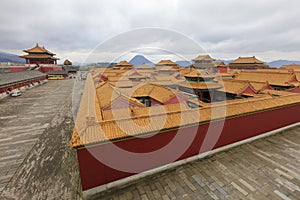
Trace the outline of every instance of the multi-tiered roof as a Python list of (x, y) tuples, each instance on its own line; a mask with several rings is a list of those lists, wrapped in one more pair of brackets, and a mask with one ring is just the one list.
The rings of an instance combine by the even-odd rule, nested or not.
[(23, 55), (19, 56), (26, 59), (26, 63), (29, 64), (56, 64), (56, 61), (60, 59), (53, 56), (57, 55), (53, 53), (48, 50), (44, 47), (42, 47), (37, 44), (36, 45), (36, 46), (30, 49), (24, 50), (22, 50), (26, 53), (28, 53), (27, 55)]

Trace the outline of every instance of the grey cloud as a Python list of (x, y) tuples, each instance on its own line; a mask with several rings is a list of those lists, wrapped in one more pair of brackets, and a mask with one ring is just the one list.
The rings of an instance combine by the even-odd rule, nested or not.
[[(29, 48), (38, 42), (55, 52), (73, 60), (80, 60), (98, 45), (120, 34), (137, 28), (150, 27), (164, 28), (177, 31), (199, 43), (203, 48), (211, 53), (223, 57), (230, 55), (236, 56), (256, 53), (261, 55), (264, 51), (267, 59), (275, 59), (274, 52), (284, 56), (286, 52), (290, 52), (294, 59), (300, 59), (298, 55), (300, 46), (300, 40), (298, 36), (300, 32), (300, 2), (296, 0), (254, 0), (250, 1), (230, 0), (196, 0), (186, 1), (182, 0), (148, 1), (95, 0), (83, 1), (67, 0), (63, 1), (55, 0), (32, 0), (22, 1), (0, 0), (0, 17), (1, 21), (0, 34), (0, 51), (13, 51), (20, 54), (22, 49)], [(138, 47), (142, 48), (157, 45), (163, 48), (178, 51), (187, 56), (193, 56), (197, 49), (184, 40), (169, 37), (163, 33), (152, 34), (140, 32), (135, 35), (129, 35), (120, 42), (115, 43), (113, 47), (102, 47), (102, 59), (113, 57), (119, 52)], [(93, 59), (100, 58), (96, 55)]]

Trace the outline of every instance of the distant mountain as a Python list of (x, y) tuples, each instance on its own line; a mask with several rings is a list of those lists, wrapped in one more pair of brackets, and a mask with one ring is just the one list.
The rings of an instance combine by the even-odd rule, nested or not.
[(180, 65), (178, 66), (189, 67), (187, 66), (191, 65), (191, 62), (189, 61), (182, 60), (184, 61), (176, 61), (176, 64)]
[(297, 64), (299, 64), (300, 66), (300, 61), (296, 61), (282, 60), (277, 60), (267, 63), (270, 67), (273, 67), (278, 68), (284, 65)]
[(25, 59), (18, 57), (18, 55), (11, 54), (2, 52), (0, 52), (0, 60), (11, 62), (16, 63), (25, 63)]
[(141, 55), (137, 55), (135, 56), (128, 62), (136, 66), (139, 66), (143, 64), (146, 64), (150, 66), (154, 66), (154, 63), (149, 60), (143, 56)]

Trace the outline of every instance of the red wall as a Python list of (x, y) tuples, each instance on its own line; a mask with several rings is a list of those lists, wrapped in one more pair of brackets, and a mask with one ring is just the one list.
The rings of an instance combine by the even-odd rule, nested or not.
[(297, 88), (294, 88), (290, 90), (287, 91), (289, 92), (296, 93), (300, 93), (300, 88), (299, 87), (295, 87)]
[(180, 94), (176, 94), (175, 96), (168, 101), (163, 104), (165, 105), (178, 103), (187, 102), (187, 98), (184, 96)]
[(50, 71), (62, 71), (62, 67), (58, 66), (54, 66), (56, 65), (52, 66), (42, 66), (39, 68), (39, 72), (40, 71), (44, 73), (49, 74)]
[(221, 68), (223, 67), (219, 67), (218, 70), (219, 73), (227, 73), (228, 68), (227, 67)]
[(31, 64), (55, 64), (56, 63), (55, 60), (44, 60), (40, 61), (34, 60), (28, 60), (30, 61), (26, 61), (26, 63)]
[(19, 67), (10, 67), (10, 71), (13, 72), (15, 72), (24, 71), (28, 69), (29, 68), (25, 66), (21, 66)]
[[(179, 160), (199, 154), (207, 151), (243, 140), (266, 132), (299, 122), (300, 104), (257, 113), (228, 119), (227, 118), (219, 138), (215, 144), (214, 138), (218, 138), (217, 132), (212, 132), (206, 137), (210, 138), (203, 144), (209, 125), (215, 127), (221, 126), (221, 121), (217, 121), (196, 126), (182, 128), (179, 134), (176, 130), (165, 131), (146, 138), (134, 138), (115, 142), (113, 143), (101, 144), (85, 148), (77, 149), (77, 153), (81, 178), (82, 188), (85, 190), (111, 182), (134, 174), (136, 173), (126, 172), (114, 169), (97, 160), (93, 155), (97, 155), (105, 159), (113, 159), (114, 164), (120, 162), (126, 165), (136, 164), (131, 168), (136, 168), (137, 171), (145, 171), (166, 164), (173, 162), (175, 160), (170, 160), (174, 154), (178, 153), (176, 147), (187, 145), (187, 150), (180, 154), (177, 158)], [(179, 137), (179, 143), (173, 148), (161, 152), (160, 156), (147, 157), (139, 156), (138, 160), (128, 157), (128, 158), (114, 152), (113, 147), (115, 145), (125, 150), (138, 153), (143, 153), (152, 152), (161, 148), (170, 143), (170, 141), (174, 141), (174, 137)], [(195, 132), (196, 134), (193, 140), (187, 139)], [(93, 152), (92, 155), (89, 151)]]
[(38, 78), (37, 78), (21, 82), (17, 83), (14, 83), (8, 86), (2, 87), (0, 87), (0, 93), (14, 90), (15, 89), (19, 89), (24, 86), (28, 86), (26, 85), (36, 82), (41, 81), (46, 79), (46, 76)]
[(149, 99), (151, 103), (151, 106), (158, 106), (163, 105), (163, 104), (156, 100), (152, 98)]
[(120, 98), (116, 99), (115, 101), (113, 101), (111, 106), (107, 106), (109, 107), (102, 109), (105, 110), (120, 109), (124, 109), (130, 107), (141, 107), (141, 105), (133, 103), (134, 102), (128, 102), (130, 101), (122, 98)]
[(239, 94), (237, 95), (242, 95), (243, 93), (252, 94), (257, 94), (257, 92), (249, 86), (246, 88)]

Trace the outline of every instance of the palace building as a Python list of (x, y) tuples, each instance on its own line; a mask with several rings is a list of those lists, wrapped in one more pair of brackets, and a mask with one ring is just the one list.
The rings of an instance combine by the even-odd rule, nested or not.
[[(84, 195), (107, 187), (126, 178), (132, 178), (136, 175), (180, 162), (224, 147), (236, 144), (243, 141), (299, 122), (300, 102), (300, 72), (286, 70), (270, 72), (266, 69), (246, 71), (229, 69), (226, 73), (213, 73), (210, 68), (215, 69), (219, 66), (226, 67), (223, 63), (213, 64), (214, 59), (207, 56), (194, 58), (195, 66), (186, 68), (178, 66), (172, 60), (162, 60), (153, 67), (145, 65), (137, 68), (124, 60), (112, 68), (101, 68), (91, 69), (86, 79), (70, 145), (76, 150), (80, 173), (82, 188)], [(179, 153), (178, 148), (185, 145), (186, 149)], [(175, 139), (179, 137), (174, 146), (169, 146)], [(123, 154), (123, 149), (131, 153), (128, 155)], [(138, 153), (143, 153), (143, 156), (132, 157)], [(176, 154), (176, 159), (168, 159)], [(115, 147), (119, 147), (122, 151), (117, 151)], [(251, 129), (244, 129), (250, 125)], [(155, 157), (153, 152), (159, 153)]]
[(57, 64), (57, 60), (59, 60), (60, 59), (53, 56), (57, 55), (53, 53), (47, 50), (47, 49), (36, 44), (36, 46), (30, 49), (24, 50), (22, 50), (26, 53), (29, 53), (26, 55), (21, 55), (20, 57), (25, 59), (26, 60), (26, 64), (39, 64), (37, 65), (44, 64)]
[[(184, 69), (180, 72), (185, 77), (178, 79), (174, 76), (158, 74), (139, 81), (129, 79), (133, 76), (142, 76), (134, 70), (114, 69), (93, 69), (87, 76), (80, 104), (70, 145), (76, 150), (80, 173), (82, 187), (84, 195), (107, 187), (117, 181), (164, 166), (196, 156), (252, 138), (299, 122), (300, 96), (297, 92), (275, 90), (271, 87), (282, 85), (283, 81), (295, 85), (299, 83), (293, 74), (283, 73), (274, 73), (268, 76), (261, 72), (241, 72), (235, 79), (221, 79), (216, 82), (214, 74), (210, 74), (203, 70), (189, 69)], [(175, 89), (158, 84), (162, 77), (176, 87)], [(169, 149), (163, 148), (175, 141), (177, 143)], [(180, 153), (177, 148), (186, 144), (186, 148)], [(143, 156), (132, 157), (138, 153), (143, 153)], [(168, 159), (178, 152), (174, 160)], [(157, 156), (152, 156), (152, 152), (158, 152)], [(131, 153), (125, 155), (123, 149)], [(115, 147), (119, 147), (122, 151), (117, 151)], [(251, 129), (244, 128), (251, 125)], [(131, 171), (127, 171), (127, 165)], [(213, 131), (209, 131), (211, 126)]]
[(268, 68), (269, 66), (267, 64), (253, 56), (254, 57), (240, 57), (232, 62), (231, 61), (228, 65), (230, 69), (248, 69), (252, 70), (262, 68)]
[(162, 60), (155, 64), (156, 67), (164, 67), (168, 66), (173, 67), (178, 66), (176, 63), (171, 60)]
[(120, 61), (119, 63), (113, 66), (113, 69), (117, 70), (120, 69), (130, 69), (134, 68), (134, 65), (133, 65), (126, 61)]
[(263, 71), (255, 70), (253, 71), (243, 71), (236, 75), (234, 79), (236, 80), (240, 80), (254, 82), (258, 82), (262, 83), (267, 81), (274, 89), (279, 90), (284, 90), (293, 88), (300, 85), (296, 73), (287, 71), (288, 72), (282, 72), (278, 70), (277, 71)]
[(199, 55), (199, 56), (193, 59), (193, 64), (190, 66), (197, 69), (209, 70), (208, 71), (212, 72), (216, 72), (216, 68), (213, 62), (214, 60), (215, 62), (215, 59), (210, 57), (209, 55)]

